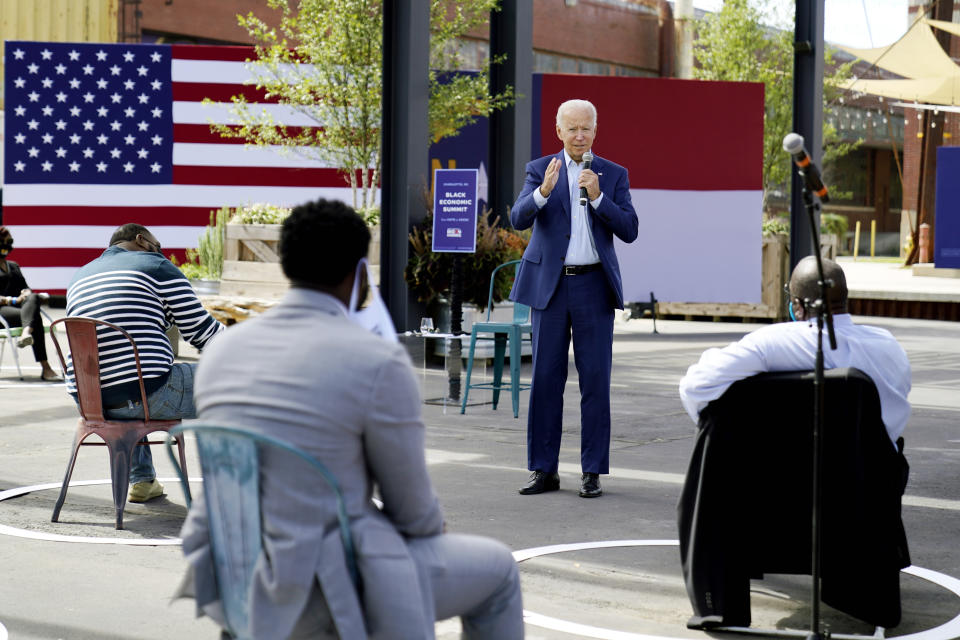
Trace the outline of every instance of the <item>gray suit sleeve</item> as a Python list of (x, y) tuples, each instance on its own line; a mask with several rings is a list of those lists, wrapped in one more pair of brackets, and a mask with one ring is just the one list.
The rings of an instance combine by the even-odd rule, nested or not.
[(377, 371), (364, 432), (364, 446), (368, 468), (379, 488), (384, 504), (383, 511), (401, 534), (410, 537), (437, 535), (442, 532), (443, 517), (427, 471), (424, 446), (424, 425), (421, 418), (419, 389), (407, 355), (400, 346)]

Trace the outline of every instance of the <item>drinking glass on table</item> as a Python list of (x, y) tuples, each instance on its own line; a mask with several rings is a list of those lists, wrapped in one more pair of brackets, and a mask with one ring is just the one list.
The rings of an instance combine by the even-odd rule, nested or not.
[(435, 329), (434, 326), (433, 319), (429, 317), (422, 317), (420, 325), (420, 330), (422, 334), (433, 333)]

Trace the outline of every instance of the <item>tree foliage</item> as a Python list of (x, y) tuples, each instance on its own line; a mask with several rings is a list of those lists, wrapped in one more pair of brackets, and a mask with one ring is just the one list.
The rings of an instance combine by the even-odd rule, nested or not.
[[(782, 139), (792, 128), (793, 64), (793, 16), (788, 21), (777, 14), (779, 7), (765, 0), (725, 0), (721, 9), (699, 21), (696, 26), (697, 38), (694, 43), (694, 54), (697, 64), (693, 73), (698, 79), (764, 83), (765, 91), (763, 161), (764, 209), (769, 212), (768, 197), (772, 191), (786, 190), (791, 173), (790, 157), (782, 150)], [(840, 85), (850, 77), (850, 64), (837, 65), (833, 61), (833, 51), (829, 49), (825, 52), (823, 140), (825, 166), (853, 150), (859, 143), (842, 142), (835, 128), (827, 122), (840, 91)], [(775, 28), (763, 25), (765, 19), (777, 22)]]
[[(274, 100), (299, 115), (306, 126), (284, 126), (265, 107), (252, 104), (242, 95), (232, 97), (232, 116), (239, 125), (210, 125), (220, 136), (242, 138), (252, 145), (280, 147), (323, 165), (339, 168), (353, 191), (354, 207), (366, 216), (374, 206), (374, 194), (380, 179), (381, 153), (382, 0), (266, 0), (267, 7), (279, 12), (276, 27), (252, 13), (237, 18), (256, 44), (257, 60), (250, 63), (256, 76), (256, 86)], [(456, 39), (486, 21), (490, 11), (497, 8), (498, 0), (460, 0), (455, 3), (431, 0), (430, 135), (433, 142), (456, 134), (460, 128), (513, 102), (512, 89), (497, 95), (488, 94), (488, 62), (478, 74), (452, 76), (444, 83), (437, 71), (456, 71), (463, 65)]]

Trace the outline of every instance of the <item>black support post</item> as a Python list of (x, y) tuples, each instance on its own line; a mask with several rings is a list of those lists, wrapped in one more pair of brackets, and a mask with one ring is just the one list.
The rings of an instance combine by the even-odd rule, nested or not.
[(410, 226), (425, 217), (421, 194), (423, 187), (428, 185), (428, 123), (429, 3), (404, 0), (383, 0), (383, 87), (382, 134), (381, 221), (381, 264), (380, 285), (381, 293), (398, 331), (413, 328), (418, 320), (409, 316), (411, 309), (404, 273), (408, 257), (408, 235)]
[(489, 131), (488, 204), (492, 212), (504, 222), (509, 218), (509, 210), (523, 183), (525, 165), (531, 158), (532, 39), (533, 3), (528, 0), (502, 0), (500, 11), (492, 11), (490, 17), (490, 57), (505, 54), (507, 59), (500, 65), (492, 65), (490, 72), (490, 90), (492, 94), (500, 93), (508, 86), (512, 86), (518, 98), (514, 105), (491, 114)]
[[(822, 125), (824, 42), (823, 38), (824, 20), (824, 0), (796, 0), (793, 113), (793, 130), (804, 138), (806, 149), (814, 163), (822, 169)], [(810, 225), (803, 199), (803, 183), (797, 172), (792, 171), (791, 196), (791, 210), (790, 257), (791, 271), (802, 258), (812, 254), (815, 249), (812, 244)], [(815, 224), (819, 226), (819, 211), (815, 216)], [(784, 162), (789, 161), (785, 153)]]

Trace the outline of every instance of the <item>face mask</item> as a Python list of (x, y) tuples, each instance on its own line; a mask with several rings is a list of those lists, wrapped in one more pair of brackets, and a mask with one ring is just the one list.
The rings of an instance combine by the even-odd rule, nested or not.
[[(362, 258), (358, 263), (356, 271), (348, 309), (348, 316), (352, 321), (385, 339), (391, 342), (398, 342), (396, 330), (388, 310), (380, 297), (378, 289), (373, 283), (373, 277), (366, 258)], [(360, 290), (361, 274), (365, 268), (368, 290), (367, 297), (369, 303), (364, 309), (358, 309), (360, 302), (359, 298)]]
[(788, 310), (791, 321), (796, 322), (797, 320), (794, 311), (792, 298), (788, 303)]

